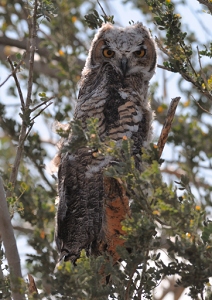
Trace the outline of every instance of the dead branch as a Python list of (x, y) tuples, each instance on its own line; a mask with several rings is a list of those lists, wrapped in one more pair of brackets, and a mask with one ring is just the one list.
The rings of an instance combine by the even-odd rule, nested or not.
[(22, 275), (20, 263), (20, 259), (14, 234), (11, 222), (11, 220), (7, 204), (3, 184), (1, 177), (0, 178), (0, 230), (5, 250), (6, 257), (7, 259), (11, 274), (11, 282), (12, 296), (14, 300), (21, 300), (25, 299), (24, 295), (17, 291), (17, 288), (18, 278), (22, 278)]
[(164, 124), (157, 144), (159, 152), (159, 157), (161, 157), (164, 147), (168, 137), (169, 132), (171, 128), (171, 124), (172, 124), (176, 109), (179, 102), (181, 98), (179, 97), (173, 98), (170, 104)]
[(38, 292), (34, 279), (31, 274), (28, 274), (28, 278), (29, 282), (28, 286), (29, 290), (29, 294), (35, 295), (33, 294), (38, 294)]
[[(186, 175), (186, 172), (184, 170), (180, 169), (179, 168), (174, 170), (169, 168), (164, 168), (160, 170), (162, 171), (160, 172), (175, 176), (180, 179), (182, 175)], [(203, 182), (200, 179), (196, 178), (195, 179), (195, 184), (199, 187), (201, 187), (205, 189), (209, 189), (210, 187), (210, 185)]]
[(212, 3), (208, 0), (198, 0), (198, 2), (208, 7), (208, 8), (212, 15)]

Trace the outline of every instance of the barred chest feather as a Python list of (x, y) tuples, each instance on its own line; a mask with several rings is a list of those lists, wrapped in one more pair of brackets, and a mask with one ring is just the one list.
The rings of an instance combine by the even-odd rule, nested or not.
[[(87, 74), (88, 78), (85, 79), (82, 89), (84, 89), (84, 84), (86, 87), (82, 94), (79, 98), (75, 113), (75, 118), (81, 120), (84, 128), (86, 128), (86, 119), (92, 117), (98, 118), (99, 122), (99, 134), (102, 141), (107, 136), (115, 141), (119, 141), (125, 136), (132, 139), (134, 143), (133, 153), (139, 152), (141, 147), (145, 145), (150, 140), (152, 131), (151, 125), (152, 119), (152, 111), (147, 100), (148, 83), (143, 80), (142, 75), (136, 76), (123, 77), (117, 72), (109, 66), (97, 73), (91, 70), (91, 74)], [(90, 84), (94, 81), (98, 80), (98, 87), (90, 92)]]

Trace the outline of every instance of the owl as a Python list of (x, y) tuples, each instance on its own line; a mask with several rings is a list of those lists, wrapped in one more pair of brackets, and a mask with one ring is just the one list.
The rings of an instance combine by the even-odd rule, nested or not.
[[(155, 44), (146, 27), (139, 23), (123, 28), (116, 27), (109, 23), (105, 23), (99, 30), (93, 39), (81, 78), (79, 95), (73, 119), (81, 121), (82, 126), (86, 131), (87, 120), (92, 117), (98, 119), (98, 133), (102, 142), (109, 138), (118, 144), (126, 137), (133, 140), (132, 155), (137, 159), (136, 155), (141, 153), (141, 148), (147, 146), (151, 138), (153, 114), (147, 99), (148, 88), (149, 82), (155, 72), (156, 62), (156, 49)], [(83, 249), (85, 250), (87, 255), (92, 255), (96, 256), (105, 253), (112, 256), (114, 261), (120, 259), (115, 247), (124, 245), (122, 226), (121, 222), (130, 214), (129, 199), (126, 192), (117, 179), (104, 176), (104, 169), (112, 163), (113, 158), (109, 156), (95, 156), (93, 150), (86, 147), (79, 147), (75, 152), (61, 151), (58, 175), (58, 190), (59, 200), (56, 218), (55, 238), (59, 254), (59, 260), (70, 261), (75, 265)], [(74, 144), (75, 138), (71, 133), (65, 143)], [(140, 162), (136, 160), (136, 168), (140, 168)]]

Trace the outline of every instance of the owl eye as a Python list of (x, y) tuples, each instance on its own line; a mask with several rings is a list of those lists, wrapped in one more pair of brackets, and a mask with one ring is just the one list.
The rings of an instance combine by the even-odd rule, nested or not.
[(115, 52), (109, 49), (104, 49), (103, 51), (103, 55), (107, 58), (112, 58), (114, 56)]
[(146, 50), (145, 49), (141, 49), (139, 50), (134, 52), (136, 56), (141, 57), (145, 56), (146, 52)]

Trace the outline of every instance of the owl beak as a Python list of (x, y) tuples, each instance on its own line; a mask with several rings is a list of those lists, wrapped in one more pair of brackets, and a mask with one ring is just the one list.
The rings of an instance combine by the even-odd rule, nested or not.
[(128, 59), (124, 56), (123, 58), (122, 56), (121, 63), (120, 67), (122, 71), (124, 76), (125, 76), (128, 69)]

